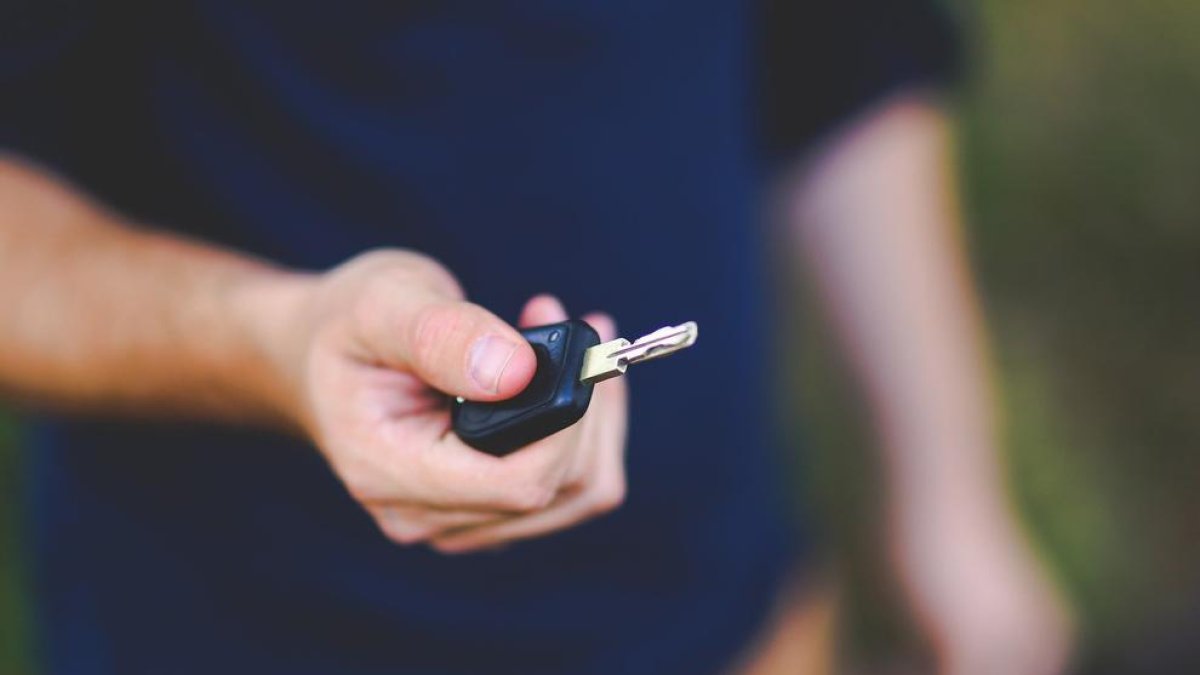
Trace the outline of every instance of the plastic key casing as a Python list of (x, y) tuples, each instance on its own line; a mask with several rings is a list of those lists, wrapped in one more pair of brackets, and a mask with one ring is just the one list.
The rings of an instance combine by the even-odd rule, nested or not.
[(579, 319), (527, 329), (520, 332), (534, 349), (537, 359), (537, 371), (529, 385), (516, 397), (496, 402), (456, 401), (452, 404), (451, 417), (454, 431), (466, 444), (489, 454), (501, 456), (548, 436), (577, 422), (586, 412), (592, 395), (593, 385), (580, 382), (579, 378), (585, 351), (601, 342), (599, 336), (591, 326)]

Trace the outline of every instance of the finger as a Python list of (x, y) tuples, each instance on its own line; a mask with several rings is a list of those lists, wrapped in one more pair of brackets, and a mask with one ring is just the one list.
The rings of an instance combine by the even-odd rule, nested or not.
[(496, 457), (469, 447), (450, 430), (449, 412), (443, 409), (399, 418), (383, 425), (366, 448), (349, 448), (340, 454), (346, 457), (338, 471), (354, 496), (362, 503), (384, 503), (397, 502), (443, 509), (480, 510), (523, 512), (544, 508), (559, 490), (567, 473), (566, 468), (573, 453), (565, 451), (577, 447), (578, 424), (567, 428), (504, 457)]
[[(521, 512), (543, 509), (558, 492), (567, 478), (580, 475), (575, 466), (585, 453), (576, 452), (582, 425), (575, 425), (501, 459), (485, 455), (466, 447), (456, 436), (428, 426), (418, 433), (428, 439), (431, 431), (437, 431), (437, 437), (416, 445), (429, 448), (421, 456), (421, 470), (408, 473), (415, 490), (421, 490), (426, 502), (444, 507), (473, 509), (492, 508)], [(531, 299), (522, 315), (522, 323), (552, 323), (566, 318), (566, 312), (555, 297), (544, 295)], [(608, 333), (614, 333), (611, 319), (602, 315), (593, 315), (593, 319)]]
[(600, 407), (597, 411), (601, 414), (596, 421), (600, 454), (597, 460), (597, 473), (600, 479), (598, 500), (602, 507), (616, 508), (624, 501), (627, 488), (625, 464), (625, 455), (627, 436), (627, 398), (626, 385), (623, 378), (614, 378), (614, 380), (598, 383), (596, 394)]
[(520, 540), (541, 537), (570, 527), (586, 519), (588, 512), (584, 506), (579, 492), (573, 492), (563, 497), (561, 501), (542, 511), (512, 518), (504, 521), (451, 531), (428, 539), (430, 546), (439, 552), (448, 554), (467, 553), (487, 549)]
[(413, 506), (393, 505), (367, 506), (367, 508), (385, 536), (397, 543), (405, 545), (418, 543), (448, 532), (462, 528), (500, 521), (509, 516), (496, 512), (474, 511), (444, 511)]
[(507, 512), (526, 512), (546, 508), (562, 487), (579, 443), (580, 425), (573, 425), (502, 457), (493, 457), (468, 447), (453, 434), (447, 434), (436, 442), (439, 447), (427, 454), (415, 475), (426, 488), (432, 488), (434, 493), (425, 501), (453, 508), (496, 510)]
[(387, 438), (381, 439), (393, 451), (385, 471), (387, 482), (382, 488), (370, 492), (365, 501), (382, 502), (397, 500), (445, 509), (484, 510), (518, 513), (546, 508), (562, 486), (571, 453), (564, 451), (577, 446), (578, 425), (563, 430), (503, 457), (488, 455), (468, 446), (449, 430), (448, 414), (440, 414), (407, 419), (397, 423)]
[[(581, 423), (589, 426), (588, 434), (592, 437), (592, 450), (586, 461), (575, 465), (566, 477), (567, 482), (593, 481), (601, 470), (606, 471), (616, 479), (613, 488), (620, 487), (623, 493), (625, 478), (625, 453), (627, 418), (627, 393), (625, 379), (618, 377), (596, 384), (590, 408)], [(603, 463), (608, 465), (603, 469), (597, 468)]]
[[(568, 480), (592, 480), (588, 473), (596, 471), (596, 463), (602, 461), (617, 465), (613, 469), (619, 477), (620, 487), (624, 488), (624, 456), (627, 410), (627, 386), (625, 378), (617, 377), (595, 384), (591, 405), (582, 422), (594, 429), (596, 452), (601, 456), (590, 458), (590, 462), (577, 465), (568, 476)], [(591, 313), (583, 317), (599, 334), (602, 341), (608, 341), (616, 338), (617, 330), (614, 319), (604, 313)]]
[(494, 522), (512, 517), (514, 513), (491, 510), (470, 510), (430, 508), (422, 505), (391, 503), (372, 507), (392, 518), (410, 521), (442, 529), (459, 528)]
[(554, 295), (542, 294), (531, 298), (526, 304), (522, 312), (518, 324), (521, 328), (525, 328), (561, 322), (569, 318), (561, 302)]
[[(597, 423), (606, 439), (603, 443), (603, 447), (617, 446), (623, 453), (626, 431), (628, 400), (627, 380), (623, 377), (617, 377), (595, 384), (592, 405), (600, 418)], [(617, 338), (618, 332), (615, 322), (610, 315), (599, 313), (592, 313), (584, 316), (584, 320), (594, 327), (600, 335), (602, 341), (609, 341)]]
[(579, 442), (583, 444), (581, 482), (572, 483), (581, 489), (568, 487), (545, 509), (501, 521), (450, 532), (432, 539), (433, 548), (446, 553), (461, 553), (493, 548), (511, 541), (543, 536), (572, 526), (615, 509), (624, 501), (626, 490), (624, 463), (625, 417), (623, 391), (617, 383), (606, 382), (596, 386), (609, 385), (604, 402), (599, 401), (583, 420)]
[(618, 507), (624, 498), (624, 481), (607, 472), (612, 465), (604, 464), (605, 469), (598, 477), (594, 484), (576, 493), (569, 493), (559, 502), (546, 509), (488, 524), (451, 532), (431, 538), (431, 545), (437, 550), (444, 553), (464, 553), (494, 547), (508, 542), (544, 536), (609, 512)]
[(516, 330), (482, 307), (440, 295), (427, 288), (382, 283), (370, 292), (356, 312), (356, 337), (371, 357), (387, 365), (412, 372), (432, 387), (448, 394), (475, 400), (497, 400), (514, 396), (526, 386), (536, 370), (536, 359), (532, 349)]
[(602, 342), (612, 341), (618, 337), (616, 324), (614, 319), (608, 314), (597, 312), (593, 312), (584, 316), (583, 320), (594, 328), (599, 335)]

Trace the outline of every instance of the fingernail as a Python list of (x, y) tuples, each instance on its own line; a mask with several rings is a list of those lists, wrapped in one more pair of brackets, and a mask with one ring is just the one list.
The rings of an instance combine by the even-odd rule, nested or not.
[(517, 348), (516, 344), (497, 336), (489, 335), (476, 340), (472, 347), (469, 362), (469, 374), (472, 380), (481, 388), (492, 393), (498, 393), (501, 376)]

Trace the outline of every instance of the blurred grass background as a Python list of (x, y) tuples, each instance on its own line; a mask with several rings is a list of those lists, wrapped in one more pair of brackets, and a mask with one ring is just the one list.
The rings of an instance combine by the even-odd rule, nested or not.
[[(1084, 661), (1107, 661), (1146, 637), (1144, 627), (1177, 615), (1200, 594), (1200, 297), (1200, 3), (1177, 0), (986, 0), (948, 3), (968, 21), (969, 74), (956, 99), (964, 188), (972, 248), (999, 363), (1010, 469), (1017, 503), (1040, 549), (1077, 607), (1084, 634)], [(868, 439), (858, 428), (855, 406), (820, 328), (808, 327), (798, 373), (816, 451), (808, 469), (850, 596), (851, 656), (869, 667), (920, 649), (903, 626), (895, 593), (882, 569), (873, 508), (878, 492)]]
[(1021, 502), (1081, 608), (1088, 627), (1096, 640), (1118, 640), (1125, 627), (1174, 610), (1170, 603), (1193, 595), (1200, 561), (1200, 354), (1200, 132), (1200, 3), (1182, 1), (993, 0), (981, 4), (981, 75), (967, 93), (963, 129), (967, 185), (975, 242), (1004, 368), (1014, 469)]
[(0, 412), (0, 675), (22, 675), (29, 672), (29, 635), (26, 611), (28, 587), (22, 547), (18, 546), (18, 524), (20, 517), (20, 467), (13, 420)]
[[(1173, 614), (1200, 586), (1200, 360), (1200, 77), (1200, 3), (1187, 0), (984, 0), (953, 3), (971, 22), (972, 73), (958, 99), (963, 167), (972, 243), (1000, 362), (1010, 461), (1018, 502), (1040, 546), (1080, 610), (1087, 650), (1094, 654), (1122, 648), (1145, 622)], [(828, 529), (844, 563), (854, 649), (868, 662), (912, 648), (888, 581), (879, 567), (871, 506), (878, 493), (870, 479), (872, 460), (854, 417), (852, 398), (831, 367), (817, 328), (797, 365), (815, 444), (809, 475)], [(23, 609), (28, 577), (16, 542), (20, 477), (11, 420), (0, 417), (0, 674), (28, 673), (29, 633)]]

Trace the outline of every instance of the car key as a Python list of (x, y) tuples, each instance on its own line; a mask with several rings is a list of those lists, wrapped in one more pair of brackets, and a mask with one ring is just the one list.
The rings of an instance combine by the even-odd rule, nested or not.
[(602, 343), (596, 331), (584, 321), (574, 320), (526, 329), (520, 332), (534, 349), (537, 359), (537, 371), (528, 386), (514, 398), (492, 402), (467, 401), (458, 396), (452, 405), (451, 417), (454, 431), (467, 444), (489, 454), (501, 456), (548, 436), (577, 422), (587, 410), (595, 383), (623, 374), (629, 365), (668, 355), (692, 345), (697, 340), (698, 328), (695, 322), (661, 328), (632, 342), (622, 338)]

